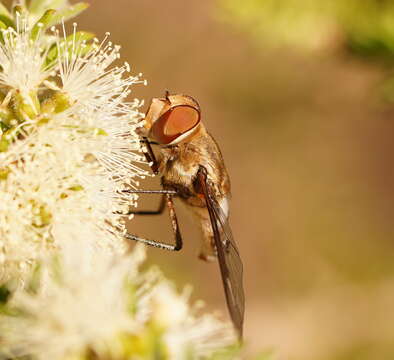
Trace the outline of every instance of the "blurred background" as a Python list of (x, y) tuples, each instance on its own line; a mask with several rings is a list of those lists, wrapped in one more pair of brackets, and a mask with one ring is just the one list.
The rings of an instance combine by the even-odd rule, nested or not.
[[(96, 33), (100, 39), (110, 30), (113, 42), (123, 45), (122, 60), (130, 62), (134, 73), (142, 72), (149, 85), (135, 87), (132, 96), (149, 102), (152, 97), (162, 96), (165, 90), (193, 95), (201, 104), (205, 125), (220, 144), (232, 182), (231, 225), (243, 257), (247, 305), (245, 325), (245, 359), (262, 351), (273, 351), (276, 359), (307, 360), (381, 360), (394, 358), (394, 145), (394, 108), (390, 101), (394, 98), (394, 3), (390, 0), (181, 0), (107, 1), (91, 0), (92, 7), (78, 19), (79, 27)], [(193, 299), (204, 299), (209, 309), (227, 313), (217, 264), (206, 264), (197, 259), (200, 236), (198, 229), (181, 203), (177, 203), (185, 247), (179, 254), (149, 248), (149, 264), (158, 264), (168, 277), (175, 279), (180, 289), (188, 282), (194, 286)], [(137, 218), (130, 223), (130, 230), (139, 235), (170, 242), (172, 238), (168, 216)], [(141, 199), (141, 208), (156, 207), (159, 199), (147, 197)], [(146, 189), (159, 187), (159, 178), (141, 183)]]

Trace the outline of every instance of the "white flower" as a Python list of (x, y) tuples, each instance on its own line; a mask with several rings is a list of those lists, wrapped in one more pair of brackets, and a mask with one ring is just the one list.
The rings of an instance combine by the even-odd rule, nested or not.
[(38, 113), (36, 105), (30, 97), (30, 93), (37, 90), (42, 83), (50, 74), (50, 70), (45, 64), (46, 54), (48, 49), (43, 49), (44, 44), (40, 35), (34, 42), (31, 38), (31, 34), (26, 18), (17, 13), (16, 16), (17, 29), (10, 28), (2, 31), (4, 42), (0, 42), (0, 62), (2, 69), (0, 73), (0, 85), (19, 93), (22, 97), (24, 101), (33, 107), (36, 113)]
[(63, 91), (71, 96), (72, 100), (79, 105), (99, 109), (104, 106), (105, 110), (110, 110), (114, 111), (121, 110), (122, 104), (120, 101), (129, 95), (129, 86), (134, 84), (140, 82), (140, 76), (123, 78), (130, 71), (130, 67), (127, 62), (123, 66), (108, 68), (112, 63), (120, 58), (120, 46), (111, 44), (113, 43), (108, 41), (109, 33), (106, 33), (105, 39), (100, 43), (98, 39), (94, 39), (94, 44), (86, 50), (87, 46), (85, 41), (78, 40), (76, 29), (76, 25), (74, 22), (74, 29), (72, 40), (68, 41), (66, 35), (63, 40), (59, 36), (59, 32), (55, 29), (52, 30), (57, 34), (57, 44), (58, 52), (62, 55), (59, 58), (59, 68)]
[[(75, 29), (72, 43), (66, 54), (62, 50), (51, 74), (40, 68), (48, 48), (36, 50), (37, 64), (34, 68), (20, 69), (24, 55), (20, 49), (34, 49), (42, 43), (29, 42), (31, 30), (25, 24), (22, 30), (7, 32), (10, 38), (6, 56), (9, 62), (2, 70), (0, 79), (7, 79), (7, 91), (14, 94), (19, 86), (25, 86), (25, 91), (34, 91), (41, 104), (39, 113), (32, 117), (25, 116), (21, 119), (12, 120), (22, 136), (3, 135), (10, 143), (8, 150), (0, 153), (0, 170), (7, 173), (6, 179), (0, 179), (0, 282), (17, 277), (22, 280), (29, 267), (47, 251), (58, 248), (71, 235), (82, 242), (88, 237), (95, 240), (102, 247), (114, 251), (124, 251), (125, 245), (122, 234), (113, 227), (124, 228), (123, 217), (118, 214), (135, 205), (136, 196), (123, 196), (121, 190), (138, 186), (138, 178), (146, 176), (147, 172), (140, 169), (139, 164), (145, 161), (140, 152), (139, 140), (135, 130), (141, 118), (138, 108), (141, 104), (138, 100), (128, 103), (124, 97), (129, 93), (131, 85), (139, 82), (138, 78), (126, 76), (125, 71), (110, 66), (119, 56), (118, 50), (98, 44), (83, 56), (80, 51), (87, 45), (76, 41)], [(53, 95), (45, 99), (39, 89), (45, 90)], [(57, 42), (59, 48), (68, 42), (59, 38)], [(25, 83), (14, 81), (20, 77)], [(22, 75), (14, 74), (20, 70)]]
[(130, 315), (130, 296), (126, 280), (135, 284), (138, 280), (138, 267), (145, 257), (145, 253), (142, 247), (138, 247), (131, 255), (113, 257), (95, 248), (95, 243), (71, 241), (64, 246), (60, 259), (55, 264), (48, 259), (41, 265), (39, 285), (34, 292), (17, 291), (11, 301), (12, 306), (23, 311), (23, 316), (2, 318), (0, 324), (1, 333), (5, 334), (2, 342), (13, 356), (33, 355), (40, 360), (58, 360), (81, 353), (89, 348), (99, 352), (104, 351), (116, 340), (116, 336), (123, 333), (134, 333), (143, 325)]
[(174, 287), (169, 281), (162, 281), (152, 290), (151, 299), (152, 304), (153, 318), (160, 326), (164, 328), (164, 342), (170, 354), (170, 359), (175, 360), (181, 360), (187, 358), (192, 354), (196, 358), (205, 358), (211, 356), (217, 351), (236, 343), (236, 335), (231, 324), (223, 322), (213, 315), (208, 314), (197, 316), (196, 314), (199, 306), (192, 307), (189, 305), (190, 297), (190, 291), (186, 291), (181, 295), (176, 294)]
[(165, 353), (173, 360), (183, 360), (192, 354), (194, 359), (205, 358), (237, 342), (231, 324), (222, 322), (212, 315), (196, 316), (196, 308), (189, 305), (189, 292), (179, 295), (168, 281), (164, 280), (158, 272), (153, 270), (143, 273), (139, 273), (139, 267), (145, 256), (144, 246), (137, 246), (131, 254), (124, 256), (117, 255), (111, 256), (99, 249), (95, 242), (78, 242), (70, 240), (62, 249), (61, 256), (54, 262), (47, 259), (41, 263), (38, 283), (36, 278), (34, 291), (18, 290), (11, 299), (9, 306), (21, 312), (15, 316), (0, 316), (0, 332), (2, 336), (2, 350), (14, 356), (32, 355), (39, 360), (61, 360), (82, 354), (89, 349), (94, 351), (99, 358), (112, 358), (109, 353), (117, 359), (130, 358), (125, 355), (133, 348), (135, 358), (153, 356), (148, 350), (141, 350), (137, 344), (152, 341), (163, 344)]

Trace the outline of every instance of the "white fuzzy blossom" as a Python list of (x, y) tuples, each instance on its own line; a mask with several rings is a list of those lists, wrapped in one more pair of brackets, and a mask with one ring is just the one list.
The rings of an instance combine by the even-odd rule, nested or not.
[(166, 329), (164, 337), (164, 341), (170, 353), (170, 359), (177, 360), (181, 360), (187, 358), (188, 354), (192, 354), (197, 358), (207, 358), (220, 348), (234, 344), (236, 337), (232, 324), (220, 322), (215, 316), (208, 314), (201, 316), (194, 316), (200, 306), (191, 307), (189, 303), (190, 291), (186, 291), (181, 295), (176, 294), (171, 283), (163, 281), (152, 290), (152, 298), (155, 320)]
[[(138, 280), (138, 266), (144, 258), (144, 250), (140, 247), (132, 255), (125, 257), (112, 257), (97, 249), (87, 241), (80, 243), (69, 241), (62, 250), (62, 256), (58, 264), (54, 264), (48, 259), (41, 265), (39, 286), (32, 292), (21, 290), (16, 292), (12, 299), (11, 305), (27, 314), (22, 317), (10, 317), (0, 322), (0, 330), (6, 335), (3, 340), (6, 349), (14, 356), (33, 355), (39, 359), (63, 359), (70, 355), (77, 354), (84, 351), (88, 347), (99, 350), (106, 341), (111, 341), (115, 336), (125, 332), (135, 333), (141, 325), (129, 315), (129, 296), (125, 287), (126, 281), (132, 278), (134, 282)], [(54, 276), (54, 269), (58, 265), (57, 276)]]
[[(62, 250), (63, 255), (55, 265), (50, 261), (45, 261), (40, 267), (40, 278), (34, 291), (21, 290), (16, 292), (10, 302), (13, 308), (23, 312), (24, 316), (10, 316), (5, 320), (0, 317), (0, 331), (4, 336), (2, 340), (7, 353), (13, 356), (33, 355), (40, 360), (60, 360), (83, 354), (87, 347), (100, 357), (126, 358), (127, 348), (135, 348), (134, 358), (139, 358), (141, 349), (134, 345), (143, 339), (143, 335), (155, 328), (160, 330), (155, 341), (160, 341), (164, 346), (169, 359), (182, 360), (193, 354), (193, 358), (207, 358), (219, 350), (234, 343), (235, 335), (230, 324), (223, 323), (210, 314), (199, 317), (194, 315), (195, 310), (188, 305), (189, 295), (178, 295), (173, 286), (162, 278), (158, 272), (153, 270), (144, 274), (139, 272), (138, 268), (145, 256), (144, 248), (140, 245), (130, 254), (125, 256), (117, 255), (110, 257), (87, 242), (81, 244), (71, 241)], [(53, 276), (55, 268), (57, 276)]]
[(29, 95), (31, 91), (36, 91), (43, 82), (50, 74), (50, 70), (45, 64), (47, 49), (42, 48), (43, 43), (32, 41), (30, 37), (31, 33), (28, 26), (26, 18), (17, 13), (17, 29), (9, 28), (2, 32), (4, 41), (5, 42), (0, 44), (0, 63), (2, 67), (0, 74), (0, 85), (8, 89), (20, 92), (21, 96), (34, 108), (37, 114), (39, 110), (35, 108), (35, 105)]
[[(138, 109), (140, 102), (125, 102), (132, 84), (141, 82), (138, 77), (128, 76), (128, 65), (118, 68), (112, 64), (119, 58), (119, 49), (108, 42), (107, 38), (101, 43), (96, 42), (90, 47), (83, 41), (78, 41), (75, 28), (70, 40), (55, 31), (58, 54), (56, 63), (47, 71), (44, 66), (48, 52), (43, 36), (39, 36), (33, 42), (28, 22), (18, 17), (18, 30), (9, 29), (2, 32), (6, 42), (0, 45), (0, 57), (3, 69), (0, 76), (0, 86), (6, 95), (2, 107), (6, 106), (11, 101), (20, 120), (11, 120), (14, 132), (2, 137), (10, 142), (8, 150), (0, 153), (0, 169), (8, 175), (0, 181), (0, 281), (3, 282), (20, 274), (22, 279), (29, 266), (47, 250), (55, 248), (72, 236), (83, 241), (88, 237), (96, 240), (98, 246), (113, 250), (123, 250), (124, 244), (120, 231), (114, 231), (114, 225), (122, 228), (122, 218), (119, 214), (135, 203), (135, 197), (121, 195), (126, 186), (133, 188), (138, 185), (137, 178), (147, 175), (138, 166), (144, 159), (138, 152), (140, 146), (135, 130), (141, 118)], [(46, 93), (53, 94), (39, 104), (38, 99)]]

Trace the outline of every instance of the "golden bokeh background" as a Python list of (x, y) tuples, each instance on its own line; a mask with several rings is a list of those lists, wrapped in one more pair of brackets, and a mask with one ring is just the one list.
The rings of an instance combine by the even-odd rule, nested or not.
[[(247, 305), (245, 325), (245, 359), (262, 351), (272, 350), (277, 359), (311, 360), (394, 359), (394, 178), (393, 107), (382, 99), (382, 83), (388, 75), (387, 62), (353, 54), (344, 43), (344, 34), (333, 24), (323, 36), (316, 36), (318, 29), (301, 29), (289, 21), (299, 14), (288, 11), (288, 24), (284, 19), (280, 29), (287, 29), (289, 41), (283, 42), (270, 24), (261, 33), (250, 25), (258, 20), (237, 22), (236, 6), (229, 11), (225, 1), (191, 0), (116, 0), (112, 1), (92, 0), (90, 9), (79, 17), (78, 28), (95, 32), (100, 39), (110, 30), (112, 42), (122, 45), (122, 60), (131, 63), (133, 73), (142, 72), (149, 84), (134, 87), (132, 95), (149, 103), (150, 98), (161, 96), (165, 90), (192, 95), (201, 104), (203, 120), (220, 145), (232, 180), (231, 225), (243, 258)], [(175, 279), (180, 289), (188, 282), (194, 286), (193, 299), (205, 299), (208, 309), (221, 311), (226, 316), (224, 298), (217, 265), (198, 261), (199, 232), (188, 213), (177, 203), (182, 233), (185, 241), (184, 250), (177, 254), (154, 249), (148, 251), (149, 264), (158, 264), (168, 277)], [(165, 241), (172, 241), (168, 217), (135, 218), (129, 228), (137, 234)], [(159, 200), (145, 197), (141, 199), (141, 208), (155, 207)], [(159, 188), (158, 178), (141, 183), (144, 188)], [(303, 35), (307, 49), (292, 44), (303, 44)], [(265, 12), (263, 18), (272, 19)]]

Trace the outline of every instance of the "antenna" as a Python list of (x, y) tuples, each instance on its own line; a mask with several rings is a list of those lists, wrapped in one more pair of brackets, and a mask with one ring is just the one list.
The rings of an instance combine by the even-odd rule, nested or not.
[(170, 93), (168, 89), (166, 89), (165, 92), (165, 98), (169, 105), (170, 103), (171, 105), (170, 98), (169, 100)]

